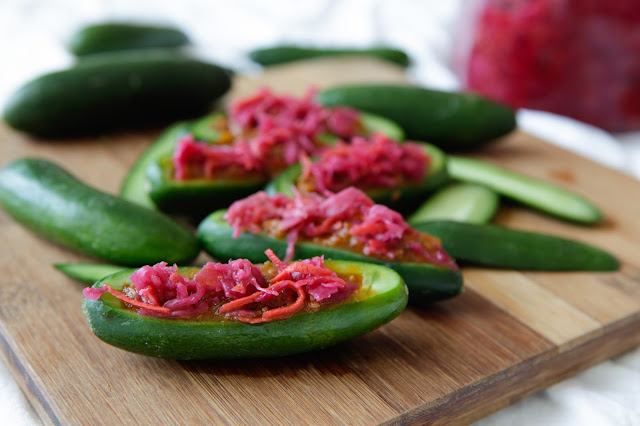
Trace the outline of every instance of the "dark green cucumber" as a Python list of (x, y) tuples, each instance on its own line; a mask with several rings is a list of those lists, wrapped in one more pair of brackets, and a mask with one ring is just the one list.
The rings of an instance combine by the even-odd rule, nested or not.
[(58, 270), (67, 276), (71, 278), (86, 284), (92, 284), (101, 279), (108, 276), (128, 268), (121, 266), (108, 264), (88, 263), (58, 263), (53, 265)]
[(57, 165), (43, 159), (27, 158), (14, 161), (0, 170), (0, 204), (8, 214), (27, 228), (44, 238), (62, 245), (116, 264), (131, 265), (153, 264), (162, 261), (185, 264), (191, 261), (198, 255), (200, 250), (197, 239), (190, 230), (162, 214), (89, 187)]
[[(295, 256), (300, 259), (322, 255), (329, 259), (338, 259), (373, 263), (384, 265), (393, 269), (401, 275), (409, 290), (410, 303), (417, 305), (425, 305), (429, 303), (453, 297), (461, 293), (463, 289), (462, 275), (460, 271), (423, 263), (387, 262), (361, 254), (346, 250), (309, 243), (302, 242), (295, 245)], [(271, 248), (281, 259), (286, 255), (287, 242), (264, 235), (244, 232), (237, 238), (232, 237), (233, 231), (224, 218), (225, 210), (215, 211), (200, 223), (197, 233), (198, 237), (204, 249), (215, 258), (224, 261), (237, 257), (246, 258), (255, 263), (266, 261), (265, 249)]]
[(445, 250), (459, 261), (491, 267), (530, 270), (565, 271), (612, 271), (619, 269), (619, 262), (613, 255), (599, 248), (580, 242), (547, 234), (518, 230), (492, 225), (483, 225), (450, 221), (434, 221), (415, 224), (413, 228), (441, 238)]
[(391, 119), (403, 128), (408, 139), (429, 141), (447, 151), (472, 149), (511, 132), (516, 127), (515, 112), (510, 108), (473, 94), (438, 91), (415, 86), (363, 84), (340, 86), (323, 90), (317, 96), (317, 101), (326, 106), (347, 106)]
[[(387, 204), (416, 198), (434, 190), (446, 182), (448, 176), (446, 170), (446, 156), (441, 150), (430, 144), (419, 142), (425, 153), (429, 156), (430, 160), (427, 172), (422, 182), (398, 188), (374, 188), (364, 189), (368, 196), (378, 203), (383, 203)], [(301, 173), (302, 168), (299, 163), (288, 168), (269, 183), (265, 189), (268, 193), (272, 194), (277, 192), (285, 194), (289, 196), (293, 196), (293, 192), (292, 188), (296, 183)]]
[(80, 28), (72, 34), (67, 45), (67, 49), (76, 56), (84, 56), (99, 53), (124, 50), (156, 48), (175, 48), (189, 44), (189, 38), (184, 32), (175, 27), (163, 25), (153, 25), (130, 22), (104, 22), (88, 25)]
[(402, 67), (406, 67), (410, 65), (410, 60), (407, 54), (400, 49), (383, 46), (372, 47), (368, 48), (325, 48), (306, 46), (284, 45), (255, 49), (249, 52), (249, 58), (253, 61), (263, 66), (267, 66), (320, 57), (349, 55), (374, 57), (397, 64)]
[[(216, 359), (273, 357), (300, 353), (324, 348), (361, 335), (390, 321), (401, 313), (407, 302), (407, 291), (401, 277), (390, 269), (377, 265), (339, 261), (326, 261), (324, 265), (340, 274), (355, 274), (362, 277), (365, 297), (356, 301), (338, 304), (312, 313), (298, 314), (286, 319), (259, 324), (248, 324), (230, 320), (203, 320), (163, 319), (139, 315), (132, 309), (125, 308), (120, 300), (107, 293), (97, 301), (84, 299), (83, 310), (87, 317), (90, 329), (105, 342), (125, 350), (145, 355), (173, 359)], [(133, 270), (127, 270), (110, 277), (105, 281), (116, 290), (121, 290), (124, 281), (128, 281)], [(102, 282), (97, 282), (94, 287), (102, 287)]]
[(551, 183), (523, 175), (507, 169), (485, 162), (469, 158), (454, 156), (448, 156), (448, 170), (451, 177), (457, 180), (484, 185), (499, 194), (546, 213), (563, 219), (585, 224), (593, 224), (599, 222), (603, 216), (601, 210), (590, 201), (578, 194)]
[(493, 191), (483, 186), (466, 183), (452, 183), (439, 190), (428, 198), (407, 220), (410, 225), (433, 220), (452, 220), (473, 223), (487, 223), (493, 218), (499, 206), (499, 196)]
[(150, 185), (149, 197), (160, 210), (173, 214), (179, 214), (200, 219), (214, 210), (227, 207), (234, 201), (248, 196), (262, 189), (267, 181), (264, 177), (250, 178), (234, 180), (216, 179), (193, 179), (181, 181), (176, 181), (173, 176), (172, 157), (165, 157), (151, 163), (146, 170), (146, 176)]
[(141, 52), (120, 52), (97, 55), (86, 59), (67, 69), (47, 74), (30, 81), (14, 92), (5, 107), (4, 116), (7, 123), (14, 128), (37, 136), (54, 138), (104, 132), (118, 128), (131, 127), (188, 117), (203, 113), (230, 88), (231, 81), (228, 71), (216, 65), (171, 52), (150, 50)]

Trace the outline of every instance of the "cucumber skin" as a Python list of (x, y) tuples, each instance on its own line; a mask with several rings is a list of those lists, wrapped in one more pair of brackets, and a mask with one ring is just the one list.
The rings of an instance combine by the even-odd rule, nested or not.
[(403, 67), (408, 67), (410, 64), (410, 60), (407, 54), (401, 50), (384, 46), (367, 48), (322, 48), (288, 45), (283, 45), (266, 48), (255, 49), (249, 52), (249, 58), (253, 61), (263, 66), (267, 66), (286, 63), (301, 60), (323, 57), (349, 55), (376, 57)]
[(170, 119), (175, 120), (204, 113), (214, 101), (229, 90), (231, 83), (229, 72), (221, 67), (167, 51), (130, 51), (97, 55), (82, 61), (67, 69), (43, 75), (26, 83), (12, 94), (4, 109), (4, 119), (12, 127), (39, 137), (54, 138), (100, 133), (105, 131), (128, 127), (137, 127)]
[(584, 224), (594, 224), (602, 221), (603, 213), (593, 203), (578, 194), (556, 185), (520, 174), (504, 168), (480, 160), (450, 155), (448, 159), (448, 170), (452, 179), (483, 185), (495, 191), (499, 194), (546, 213), (562, 219)]
[(465, 183), (452, 183), (436, 192), (427, 199), (407, 220), (410, 225), (433, 220), (452, 220), (479, 224), (488, 223), (494, 216), (499, 207), (499, 196), (493, 191), (483, 186)]
[[(294, 256), (299, 259), (323, 255), (327, 258), (372, 263), (386, 266), (398, 272), (409, 289), (409, 303), (418, 306), (427, 306), (433, 302), (450, 298), (459, 294), (464, 290), (461, 271), (438, 267), (428, 264), (392, 262), (387, 262), (350, 251), (325, 247), (316, 244), (306, 243), (297, 243)], [(225, 210), (217, 210), (202, 221), (198, 228), (197, 235), (205, 251), (218, 260), (223, 261), (237, 257), (242, 257), (256, 263), (263, 262), (267, 259), (264, 251), (270, 247), (279, 258), (285, 258), (287, 242), (263, 235), (259, 235), (243, 232), (237, 239), (232, 237), (233, 231), (223, 218)]]
[(474, 149), (514, 130), (516, 126), (515, 111), (505, 106), (473, 94), (438, 91), (407, 85), (381, 85), (366, 84), (338, 86), (320, 91), (316, 99), (325, 106), (347, 106), (389, 118), (401, 126), (405, 131), (408, 140), (423, 140), (436, 145), (448, 152)]
[(137, 23), (121, 22), (103, 22), (82, 27), (72, 34), (67, 45), (67, 50), (74, 55), (80, 57), (94, 54), (114, 51), (155, 48), (175, 48), (189, 44), (189, 37), (179, 29), (170, 26), (156, 25), (146, 25)]
[(67, 276), (77, 281), (87, 284), (92, 284), (101, 279), (127, 268), (122, 266), (108, 264), (86, 263), (57, 263), (52, 266)]
[[(289, 355), (324, 348), (366, 333), (390, 321), (403, 311), (407, 303), (407, 291), (402, 280), (395, 272), (377, 265), (363, 264), (352, 262), (326, 261), (326, 265), (331, 269), (356, 268), (365, 273), (363, 282), (372, 282), (374, 291), (376, 287), (375, 280), (385, 281), (389, 288), (357, 302), (342, 304), (310, 314), (296, 315), (287, 319), (254, 325), (230, 321), (194, 321), (175, 319), (164, 319), (140, 316), (134, 310), (121, 308), (120, 301), (108, 294), (103, 295), (99, 301), (83, 299), (83, 311), (87, 317), (90, 329), (103, 341), (119, 348), (144, 355), (173, 359), (226, 359), (271, 357)], [(128, 270), (109, 277), (110, 284), (118, 289), (134, 270)], [(102, 286), (102, 281), (96, 283), (93, 287)]]
[(6, 212), (25, 227), (44, 238), (67, 247), (117, 264), (137, 266), (165, 261), (169, 263), (188, 264), (199, 254), (200, 248), (194, 233), (161, 213), (145, 208), (87, 186), (56, 164), (41, 159), (25, 158), (13, 162), (0, 169), (0, 203)]
[(551, 235), (513, 229), (492, 225), (482, 225), (449, 221), (434, 221), (414, 224), (414, 228), (440, 238), (446, 251), (457, 260), (484, 266), (513, 269), (528, 270), (563, 271), (616, 271), (619, 267), (619, 262), (613, 255), (601, 249), (580, 242)]

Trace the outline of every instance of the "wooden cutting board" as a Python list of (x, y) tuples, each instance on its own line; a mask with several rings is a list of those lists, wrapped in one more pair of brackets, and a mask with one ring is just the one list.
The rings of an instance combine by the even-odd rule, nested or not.
[[(101, 342), (90, 332), (81, 310), (81, 285), (61, 275), (50, 266), (54, 262), (90, 260), (39, 239), (0, 212), (0, 270), (0, 346), (4, 358), (44, 422), (55, 424), (282, 424), (466, 423), (476, 420), (640, 343), (640, 182), (548, 144), (519, 131), (476, 154), (476, 156), (567, 187), (588, 196), (606, 212), (604, 224), (592, 228), (568, 224), (516, 206), (503, 206), (496, 222), (520, 228), (550, 232), (596, 244), (613, 252), (623, 261), (619, 273), (540, 273), (471, 268), (463, 269), (467, 290), (461, 296), (426, 309), (410, 308), (386, 326), (363, 337), (321, 352), (272, 360), (180, 362), (150, 358), (128, 353)], [(0, 166), (18, 157), (35, 155), (52, 159), (96, 187), (115, 193), (124, 175), (139, 154), (158, 134), (160, 130), (113, 134), (91, 140), (39, 141), (0, 127)], [(255, 79), (239, 78), (230, 97), (246, 94), (267, 83), (276, 90), (301, 94), (311, 84), (322, 85), (348, 81), (405, 81), (402, 71), (381, 62), (343, 59), (318, 61), (281, 67)]]

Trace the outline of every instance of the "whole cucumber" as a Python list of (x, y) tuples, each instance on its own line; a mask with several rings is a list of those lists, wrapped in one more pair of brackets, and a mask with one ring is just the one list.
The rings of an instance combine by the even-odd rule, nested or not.
[(113, 51), (154, 48), (173, 48), (183, 46), (189, 43), (189, 38), (184, 32), (171, 26), (163, 25), (154, 25), (131, 22), (117, 22), (104, 22), (83, 26), (72, 34), (67, 45), (67, 49), (76, 56), (80, 57), (93, 54)]
[(221, 67), (173, 52), (153, 50), (108, 53), (92, 56), (67, 69), (43, 75), (27, 83), (12, 94), (4, 109), (4, 120), (14, 128), (37, 136), (54, 138), (99, 132), (130, 126), (137, 127), (146, 124), (178, 119), (204, 113), (213, 103), (230, 88), (231, 82), (229, 71)]
[(165, 215), (100, 191), (86, 185), (57, 165), (46, 160), (34, 158), (24, 158), (13, 162), (0, 169), (0, 204), (9, 215), (27, 228), (44, 238), (59, 244), (116, 264), (137, 266), (165, 261), (169, 263), (188, 264), (200, 253), (199, 245), (194, 233)]
[(402, 67), (406, 67), (410, 65), (410, 60), (407, 54), (403, 50), (385, 46), (378, 46), (365, 48), (347, 47), (323, 47), (307, 46), (285, 45), (280, 45), (256, 49), (249, 52), (249, 58), (253, 61), (263, 66), (267, 66), (320, 57), (350, 55), (375, 57), (393, 63)]
[(468, 150), (493, 140), (510, 132), (516, 127), (515, 113), (512, 109), (482, 97), (467, 93), (446, 92), (408, 85), (389, 85), (364, 84), (339, 86), (323, 90), (317, 94), (318, 101), (325, 106), (346, 106), (385, 117), (399, 124), (405, 131), (407, 139), (425, 141), (439, 146), (446, 151)]
[(569, 271), (613, 271), (619, 269), (619, 261), (611, 254), (599, 248), (577, 241), (549, 234), (513, 229), (495, 225), (466, 223), (451, 221), (431, 221), (412, 225), (415, 229), (439, 237), (446, 251), (459, 261), (483, 266), (524, 270)]

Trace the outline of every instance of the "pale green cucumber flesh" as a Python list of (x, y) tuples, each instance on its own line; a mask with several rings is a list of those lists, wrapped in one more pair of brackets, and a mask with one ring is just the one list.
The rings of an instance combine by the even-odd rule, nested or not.
[(429, 197), (407, 220), (409, 224), (414, 225), (421, 222), (436, 220), (452, 220), (473, 223), (487, 223), (493, 218), (499, 206), (499, 196), (493, 191), (483, 186), (466, 183), (453, 183), (440, 189)]
[(489, 163), (474, 159), (456, 156), (448, 156), (448, 169), (450, 177), (456, 180), (473, 183), (486, 186), (499, 194), (546, 213), (567, 220), (587, 224), (598, 223), (604, 216), (597, 206), (583, 196), (557, 185), (518, 173)]

